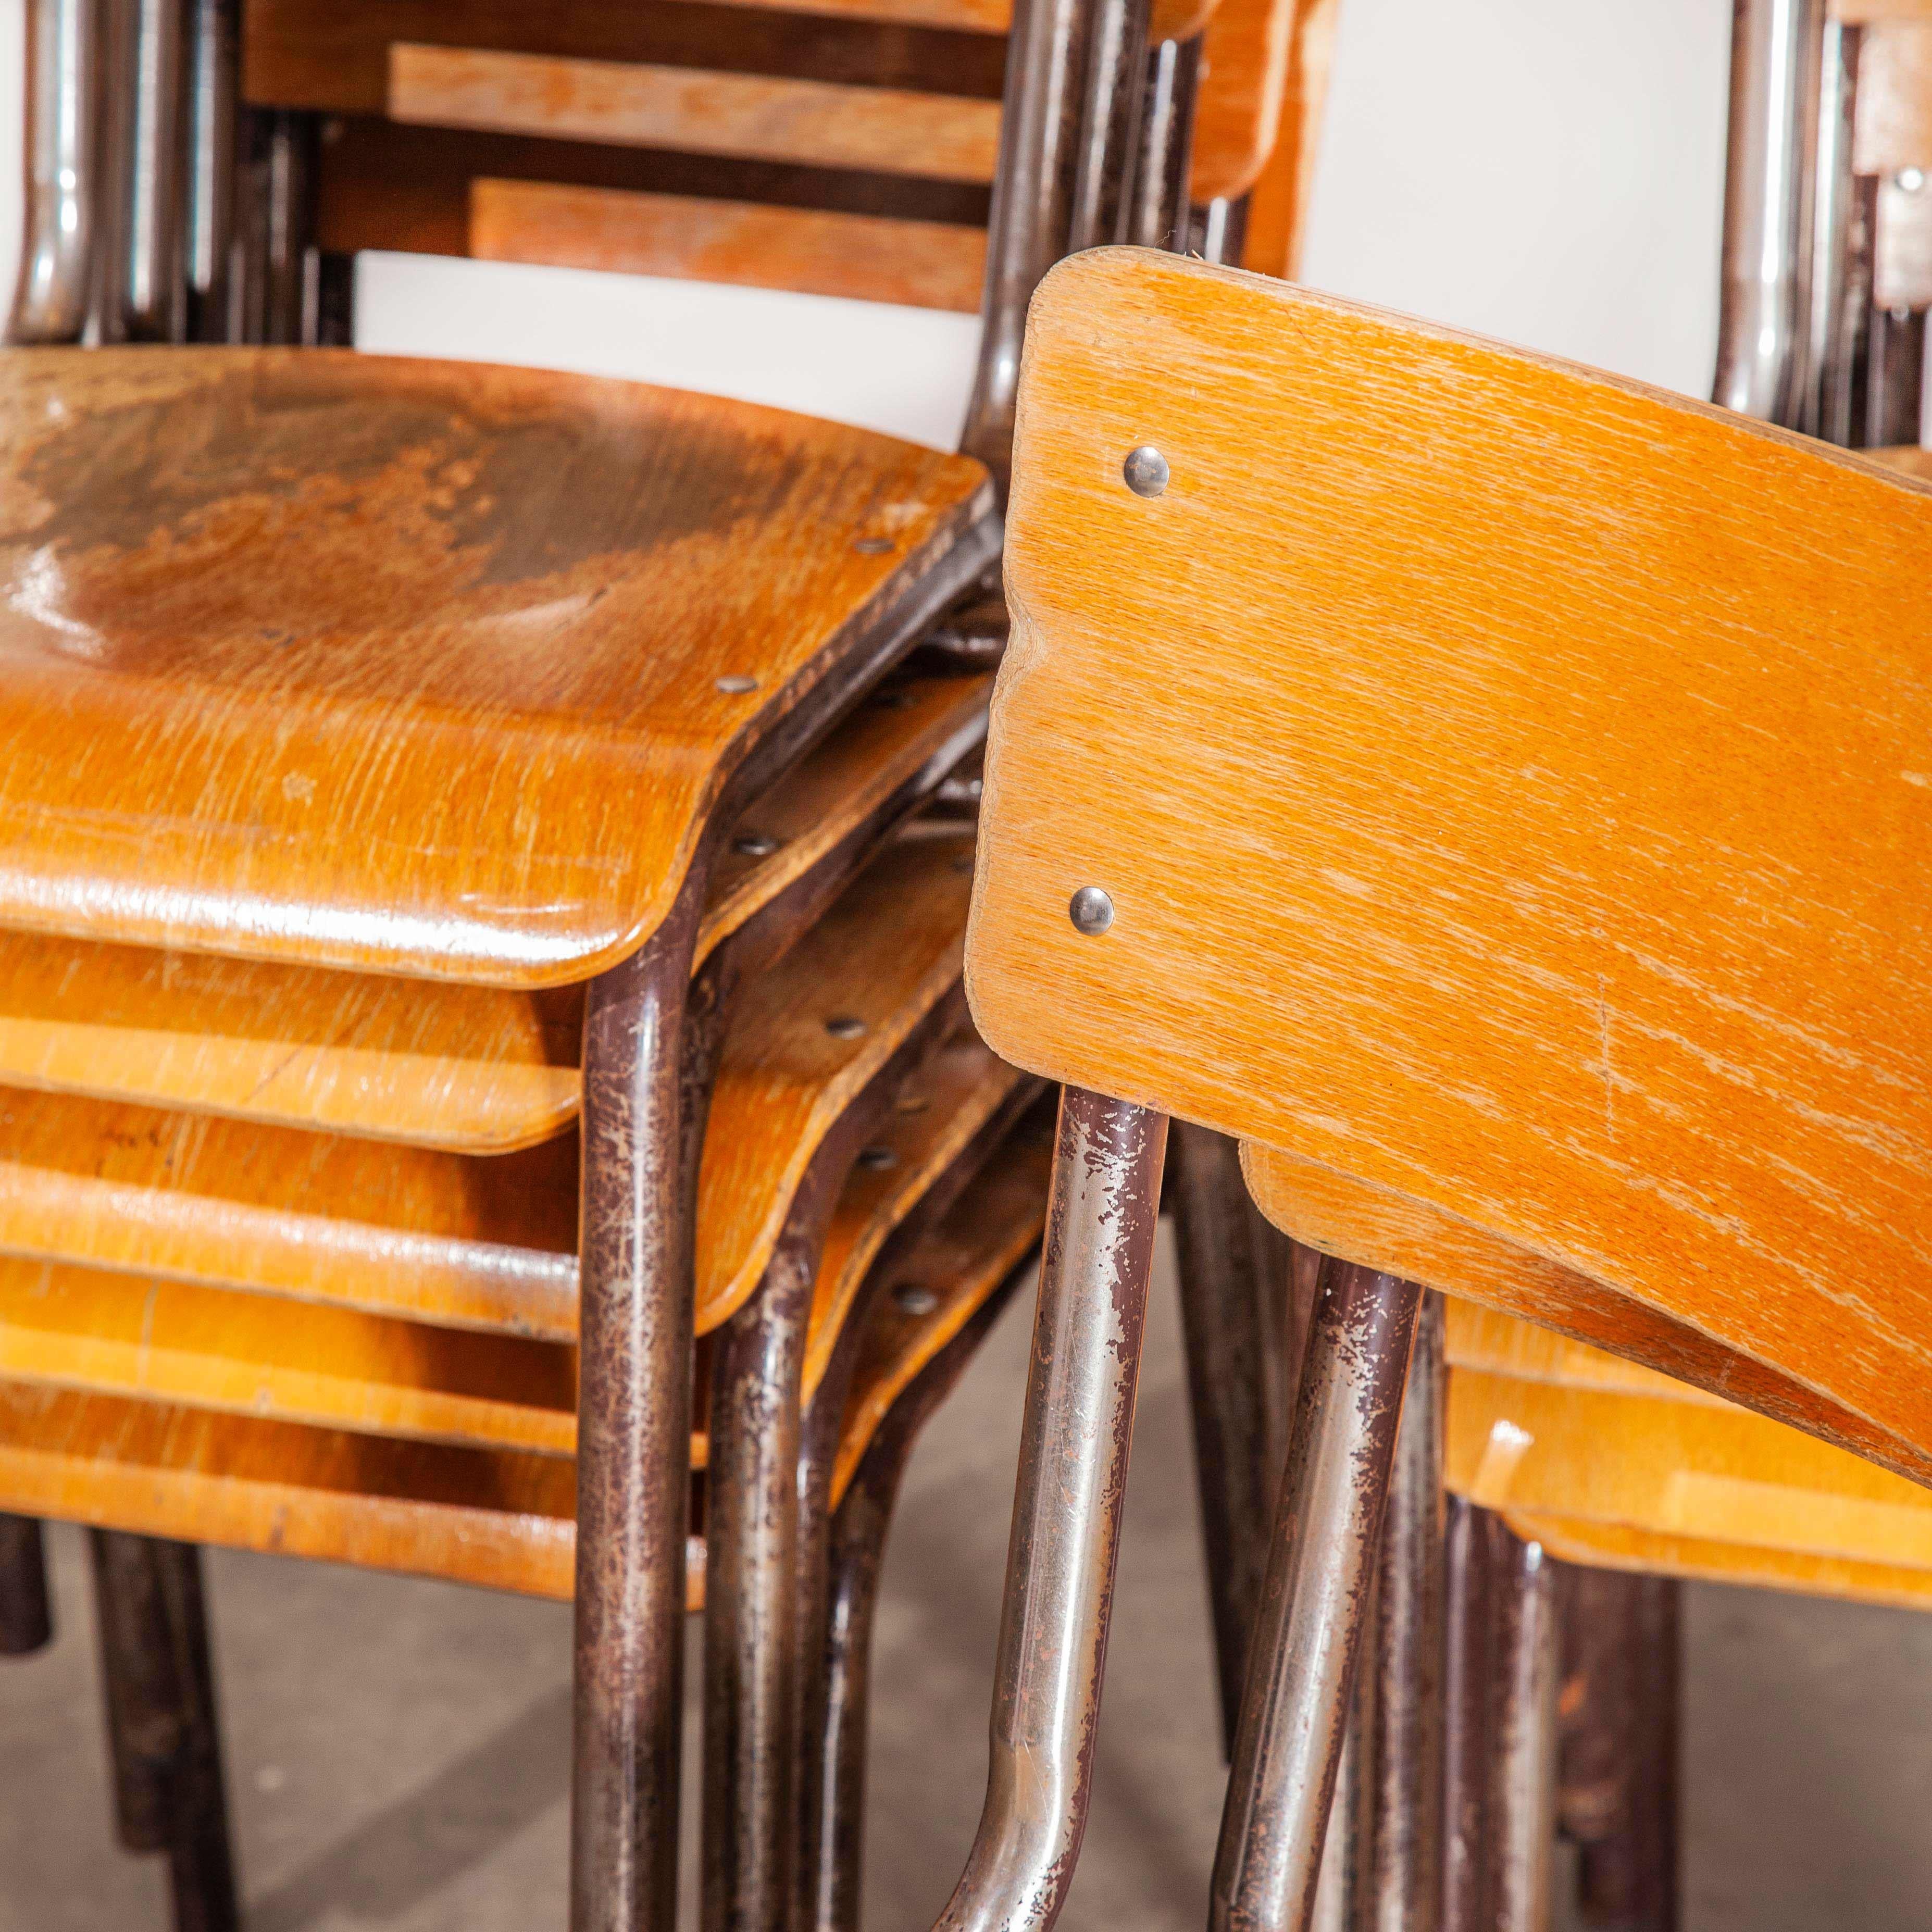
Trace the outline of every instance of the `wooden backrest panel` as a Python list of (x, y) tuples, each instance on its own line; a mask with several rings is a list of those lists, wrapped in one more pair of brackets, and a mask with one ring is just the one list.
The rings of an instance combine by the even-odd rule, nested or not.
[(1260, 173), (1250, 186), (1241, 264), (1251, 270), (1292, 279), (1297, 276), (1325, 105), (1339, 0), (1296, 0), (1274, 138)]
[(1203, 70), (1197, 102), (1190, 194), (1196, 204), (1244, 196), (1255, 184), (1282, 132), (1282, 111), (1298, 0), (1223, 0), (1208, 29), (1202, 50)]
[[(1061, 265), (1034, 302), (1006, 558), (1014, 637), (996, 696), (968, 968), (974, 1010), (990, 1046), (1021, 1066), (1237, 1132), (1446, 1212), (1771, 1366), (1922, 1450), (1932, 1444), (1932, 1043), (1922, 1005), (1932, 956), (1932, 491), (1852, 456), (1631, 384), (1236, 272), (1136, 250), (1105, 250)], [(1123, 483), (1124, 457), (1150, 443), (1172, 466), (1165, 494), (1143, 499)], [(1090, 886), (1112, 895), (1112, 928), (1088, 938), (1069, 920), (1070, 897)]]

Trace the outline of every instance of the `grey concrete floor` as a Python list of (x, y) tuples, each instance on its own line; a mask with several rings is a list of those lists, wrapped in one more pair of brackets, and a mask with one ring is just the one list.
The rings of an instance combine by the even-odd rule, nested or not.
[[(208, 1568), (233, 1804), (251, 1932), (538, 1932), (563, 1924), (570, 1616), (565, 1607), (285, 1561), (214, 1552)], [(1688, 1605), (1687, 1932), (1923, 1932), (1932, 1915), (1932, 1619), (1748, 1592), (1696, 1588)], [(949, 1889), (977, 1817), (984, 1774), (986, 1701), (1027, 1352), (1028, 1306), (1016, 1305), (921, 1444), (894, 1529), (878, 1634), (867, 1857), (868, 1922), (881, 1932), (929, 1924)], [(1065, 1924), (1126, 1932), (1198, 1927), (1221, 1792), (1185, 1406), (1171, 1286), (1159, 1282), (1143, 1387), (1090, 1828)], [(112, 1844), (83, 1549), (76, 1532), (53, 1537), (59, 1639), (50, 1653), (0, 1666), (0, 1932), (134, 1932), (166, 1923), (160, 1872)]]

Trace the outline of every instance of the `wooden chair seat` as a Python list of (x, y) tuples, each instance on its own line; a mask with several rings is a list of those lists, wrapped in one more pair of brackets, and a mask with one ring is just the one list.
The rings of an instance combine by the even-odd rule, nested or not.
[[(0, 1092), (0, 1252), (269, 1293), (419, 1322), (568, 1342), (577, 1330), (578, 1136), (569, 1132), (510, 1155), (478, 1156), (181, 1114), (73, 1096)], [(916, 1034), (938, 1024), (956, 991), (970, 875), (969, 829), (946, 825), (938, 836), (899, 838), (885, 847), (789, 956), (745, 988), (721, 1052), (699, 1180), (696, 1246), (700, 1331), (725, 1320), (754, 1290), (812, 1162), (847, 1110)]]
[[(148, 1535), (344, 1562), (562, 1599), (573, 1592), (575, 1468), (568, 1456), (408, 1442), (175, 1405), (0, 1381), (0, 1510), (110, 1527)], [(874, 1356), (869, 1402), (854, 1396), (852, 1426), (870, 1431), (885, 1382), (903, 1387), (940, 1342), (1010, 1276), (1039, 1239), (1046, 1212), (1045, 1164), (1036, 1142), (995, 1156), (983, 1177), (896, 1266), (893, 1279), (930, 1284), (940, 1304), (900, 1334), (905, 1357)], [(692, 1565), (689, 1601), (701, 1602), (701, 1562)]]
[(992, 490), (977, 464), (802, 417), (666, 390), (532, 371), (302, 350), (18, 351), (0, 369), (7, 674), (0, 701), (0, 925), (79, 938), (503, 986), (582, 981), (632, 951), (664, 917), (745, 762), (840, 663), (864, 655), (914, 582), (991, 542)]
[[(554, 1136), (576, 1115), (580, 1096), (583, 988), (464, 986), (0, 931), (0, 1085), (72, 1093), (430, 1146), (498, 1154)], [(838, 862), (841, 845), (922, 798), (983, 734), (987, 680), (918, 676), (868, 700), (739, 814), (715, 862), (693, 969), (816, 867)]]
[(1552, 1330), (1450, 1295), (1444, 1297), (1445, 1358), (1453, 1369), (1577, 1389), (1599, 1389), (1728, 1408), (1720, 1395), (1576, 1340)]

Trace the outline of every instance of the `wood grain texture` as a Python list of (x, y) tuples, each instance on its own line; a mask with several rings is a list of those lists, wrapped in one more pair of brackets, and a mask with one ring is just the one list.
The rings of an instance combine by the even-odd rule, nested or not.
[(884, 216), (764, 206), (758, 203), (487, 178), (472, 182), (467, 253), (475, 257), (791, 290), (800, 292), (968, 312), (980, 309), (985, 276), (986, 234), (977, 229)]
[(1202, 46), (1203, 70), (1196, 102), (1189, 196), (1196, 204), (1245, 196), (1256, 182), (1282, 132), (1282, 118), (1298, 10), (1297, 0), (1221, 0)]
[[(466, 987), (0, 932), (0, 1084), (98, 1096), (472, 1152), (514, 1150), (550, 1137), (576, 1116), (580, 1083), (582, 994), (580, 988), (526, 990)], [(928, 771), (935, 776), (976, 737), (988, 680), (918, 676), (895, 681), (889, 702), (865, 704), (740, 814), (712, 867), (697, 962), (836, 850), (841, 840)]]
[(1444, 1480), (1449, 1488), (1490, 1509), (1522, 1509), (1683, 1536), (1932, 1570), (1932, 1498), (1924, 1489), (1834, 1448), (1737, 1408), (1709, 1407), (1606, 1390), (1584, 1390), (1459, 1370), (1450, 1374)]
[(700, 1172), (698, 1198), (697, 1322), (700, 1331), (718, 1325), (741, 1307), (758, 1287), (814, 1156), (848, 1108), (884, 1069), (896, 1051), (957, 988), (970, 881), (970, 832), (898, 838), (882, 850), (834, 907), (776, 968), (744, 989), (721, 1053)]
[(1886, 20), (1866, 27), (1859, 46), (1852, 152), (1852, 171), (1862, 175), (1888, 175), (1905, 167), (1932, 168), (1932, 16), (1922, 20)]
[(1506, 1512), (1508, 1526), (1520, 1538), (1540, 1542), (1550, 1554), (1564, 1562), (1606, 1568), (1629, 1570), (1916, 1610), (1932, 1609), (1932, 1573), (1898, 1566), (1880, 1565), (1678, 1536), (1522, 1511)]
[(1292, 279), (1298, 276), (1301, 244), (1314, 181), (1340, 0), (1297, 0), (1275, 136), (1261, 172), (1250, 189), (1241, 265), (1252, 271)]
[(999, 104), (951, 95), (650, 64), (579, 60), (396, 43), (390, 45), (387, 115), (400, 122), (754, 158), (990, 183), (998, 152)]
[(1190, 40), (1206, 31), (1217, 13), (1220, 0), (1154, 0), (1150, 13), (1148, 34), (1150, 44)]
[(311, 351), (187, 350), (169, 356), (21, 350), (0, 368), (5, 614), (0, 624), (0, 924), (76, 937), (503, 986), (580, 980), (634, 949), (669, 906), (723, 785), (746, 752), (815, 685), (904, 574), (930, 568), (991, 503), (977, 465), (818, 421), (667, 390), (542, 372)]
[[(1027, 1069), (1229, 1130), (1445, 1213), (1812, 1390), (1922, 1456), (1932, 1444), (1932, 1041), (1922, 1022), (1932, 930), (1922, 856), (1932, 847), (1932, 697), (1923, 590), (1932, 567), (1932, 490), (1860, 458), (1626, 382), (1233, 272), (1151, 253), (1108, 250), (1063, 263), (1033, 303), (1006, 567), (1015, 631), (994, 705), (968, 975), (976, 1018), (993, 1050)], [(1123, 455), (1145, 442), (1168, 454), (1173, 480), (1152, 500), (1123, 487)], [(1112, 893), (1112, 929), (1088, 939), (1067, 919), (1070, 895), (1091, 884)]]
[[(1043, 1231), (1052, 1148), (1051, 1117), (1042, 1123), (1029, 1120), (994, 1154), (977, 1180), (894, 1270), (894, 1290), (875, 1303), (862, 1337), (840, 1431), (831, 1503), (835, 1509), (872, 1438), (894, 1401), (1038, 1244)], [(900, 1286), (926, 1291), (922, 1299), (898, 1294)]]
[(1722, 1399), (1682, 1381), (1580, 1342), (1545, 1328), (1452, 1296), (1444, 1298), (1446, 1356), (1452, 1368), (1567, 1388), (1603, 1390), (1723, 1406)]
[(389, 46), (400, 42), (568, 58), (673, 64), (848, 83), (934, 90), (996, 100), (1002, 95), (1005, 48), (988, 26), (988, 9), (1000, 0), (908, 0), (928, 17), (907, 18), (886, 32), (856, 9), (834, 4), (797, 11), (730, 4), (632, 4), (630, 0), (572, 0), (536, 8), (509, 0), (340, 0), (320, 8), (304, 0), (245, 0), (242, 38), (244, 96), (251, 102), (346, 116), (381, 116), (386, 110)]

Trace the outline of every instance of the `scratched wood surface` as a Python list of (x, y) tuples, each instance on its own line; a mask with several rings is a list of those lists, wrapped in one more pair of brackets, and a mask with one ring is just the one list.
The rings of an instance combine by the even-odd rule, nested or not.
[(482, 178), (470, 183), (468, 254), (485, 259), (701, 280), (969, 313), (978, 311), (984, 286), (986, 238), (983, 230), (947, 223), (833, 211), (771, 207), (753, 202)]
[[(994, 701), (968, 972), (975, 1017), (993, 1050), (1023, 1067), (1198, 1120), (1446, 1214), (1813, 1391), (1920, 1456), (1932, 1445), (1931, 1042), (1922, 1020), (1932, 937), (1922, 854), (1932, 848), (1932, 697), (1924, 586), (1932, 569), (1932, 491), (1866, 460), (1626, 382), (1256, 278), (1148, 252), (1104, 250), (1061, 265), (1033, 304), (1006, 567), (1015, 631)], [(1124, 486), (1122, 458), (1142, 443), (1165, 452), (1172, 480), (1151, 500)], [(1112, 928), (1088, 938), (1068, 919), (1070, 896), (1090, 884), (1112, 894)], [(1264, 1210), (1273, 1169), (1263, 1150), (1249, 1171)]]
[(1455, 1369), (1450, 1377), (1444, 1467), (1448, 1487), (1487, 1508), (1544, 1513), (1672, 1534), (1932, 1570), (1932, 1499), (1924, 1488), (1832, 1446), (1738, 1408), (1700, 1406), (1619, 1391), (1574, 1389)]
[(822, 678), (896, 582), (937, 562), (991, 502), (978, 465), (812, 419), (668, 390), (544, 372), (316, 351), (185, 350), (168, 356), (22, 350), (0, 364), (0, 418), (9, 454), (0, 476), (0, 925), (79, 937), (506, 986), (580, 980), (634, 949), (668, 909), (722, 786), (746, 752)]
[(1296, 0), (1275, 135), (1261, 172), (1250, 188), (1241, 265), (1255, 272), (1293, 279), (1298, 275), (1301, 244), (1314, 179), (1328, 88), (1339, 0)]
[(386, 113), (395, 121), (589, 141), (982, 182), (992, 180), (1000, 116), (999, 104), (944, 94), (648, 64), (579, 60), (398, 42), (390, 44)]
[(1912, 1610), (1932, 1609), (1932, 1572), (1670, 1534), (1524, 1511), (1510, 1511), (1504, 1519), (1519, 1538), (1538, 1541), (1561, 1561), (1596, 1567), (1646, 1572), (1745, 1586), (1769, 1588)]
[[(0, 932), (0, 1083), (472, 1151), (515, 1150), (553, 1136), (576, 1116), (580, 1085), (582, 989), (482, 988)], [(776, 896), (834, 854), (841, 841), (907, 792), (922, 793), (978, 740), (988, 680), (917, 677), (895, 682), (889, 701), (865, 704), (740, 814), (715, 861), (696, 955), (698, 963)]]
[(1203, 70), (1196, 101), (1189, 196), (1196, 204), (1239, 198), (1252, 188), (1282, 131), (1282, 118), (1298, 12), (1298, 0), (1222, 0), (1207, 30), (1202, 47)]

